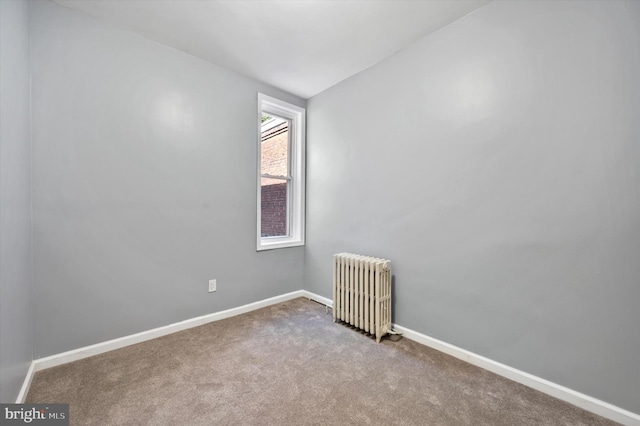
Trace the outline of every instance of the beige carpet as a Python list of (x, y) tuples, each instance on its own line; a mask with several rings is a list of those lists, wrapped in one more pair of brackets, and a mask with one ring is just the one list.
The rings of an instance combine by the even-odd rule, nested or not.
[(395, 342), (386, 339), (381, 343), (345, 325), (334, 324), (322, 305), (303, 299), (297, 299), (233, 318), (209, 324), (90, 358), (37, 372), (26, 402), (51, 403), (70, 403), (71, 425), (421, 425), (606, 425), (614, 423), (541, 393), (406, 339)]

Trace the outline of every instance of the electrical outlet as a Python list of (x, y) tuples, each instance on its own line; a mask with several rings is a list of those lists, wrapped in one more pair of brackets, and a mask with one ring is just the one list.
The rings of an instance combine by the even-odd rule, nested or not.
[(213, 280), (209, 280), (209, 286), (208, 291), (211, 292), (215, 292), (216, 290), (216, 281), (214, 278)]

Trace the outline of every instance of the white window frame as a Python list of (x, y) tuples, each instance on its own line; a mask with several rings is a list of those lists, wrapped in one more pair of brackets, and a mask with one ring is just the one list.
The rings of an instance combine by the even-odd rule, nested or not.
[[(257, 251), (300, 246), (305, 245), (305, 127), (306, 109), (297, 106), (263, 94), (258, 92), (257, 146)], [(287, 224), (288, 236), (266, 237), (261, 237), (261, 177), (261, 151), (262, 147), (261, 128), (261, 118), (264, 113), (270, 114), (290, 120), (289, 135), (290, 139), (289, 150), (289, 176), (287, 176), (289, 193), (288, 198)]]

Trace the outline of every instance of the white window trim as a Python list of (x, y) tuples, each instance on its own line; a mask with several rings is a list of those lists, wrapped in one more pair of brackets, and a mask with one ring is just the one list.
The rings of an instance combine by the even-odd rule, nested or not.
[[(258, 92), (257, 143), (257, 224), (257, 251), (300, 246), (305, 245), (305, 141), (306, 113), (305, 109)], [(289, 224), (289, 235), (281, 237), (261, 237), (261, 230), (261, 127), (260, 123), (263, 111), (291, 120), (290, 135), (291, 139), (289, 160), (291, 173), (288, 216)]]

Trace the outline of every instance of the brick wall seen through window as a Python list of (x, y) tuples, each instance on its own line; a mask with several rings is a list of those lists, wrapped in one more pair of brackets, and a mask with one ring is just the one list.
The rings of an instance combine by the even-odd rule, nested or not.
[[(262, 177), (261, 182), (261, 237), (284, 236), (288, 234), (287, 225), (287, 198), (288, 180)], [(288, 156), (289, 150), (289, 121), (271, 118), (271, 120), (265, 121), (261, 136), (261, 173), (273, 176), (289, 176)]]

